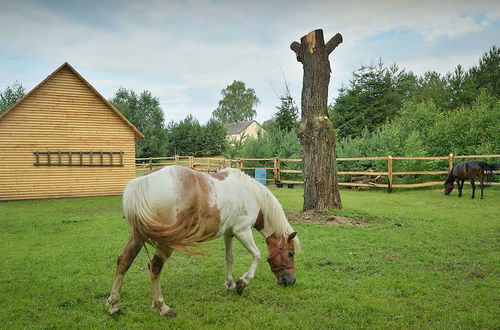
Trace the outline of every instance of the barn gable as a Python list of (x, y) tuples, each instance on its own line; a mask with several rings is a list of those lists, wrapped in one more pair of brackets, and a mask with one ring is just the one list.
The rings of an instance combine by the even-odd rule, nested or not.
[[(14, 110), (21, 103), (26, 99), (30, 98), (32, 94), (36, 93), (39, 88), (54, 81), (58, 81), (62, 80), (57, 76), (63, 75), (74, 74), (81, 82), (79, 88), (83, 88), (86, 86), (94, 93), (97, 99), (99, 99), (110, 108), (110, 110), (128, 126), (133, 130), (135, 134), (137, 139), (144, 138), (143, 134), (131, 123), (104, 97), (89, 83), (67, 62), (65, 62), (57, 69), (40, 83), (8, 109), (4, 113), (0, 114), (0, 120), (10, 112)], [(77, 83), (74, 80), (73, 83)]]
[(0, 116), (0, 200), (120, 194), (129, 180), (135, 177), (135, 140), (144, 136), (80, 75), (68, 63), (64, 63), (24, 97)]

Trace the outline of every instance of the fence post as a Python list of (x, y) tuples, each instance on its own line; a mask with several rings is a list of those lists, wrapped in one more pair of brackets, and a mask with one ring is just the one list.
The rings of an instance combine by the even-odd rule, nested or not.
[(152, 170), (152, 157), (150, 157), (149, 160), (149, 169)]
[(281, 161), (280, 158), (275, 158), (275, 182), (280, 182), (281, 180), (281, 175), (280, 171), (281, 163), (280, 165)]
[(274, 158), (273, 163), (273, 176), (275, 183), (277, 180), (277, 158)]
[(393, 177), (392, 179), (393, 166), (393, 162), (392, 156), (388, 156), (387, 159), (388, 178), (388, 191), (389, 193), (392, 192), (392, 185)]
[(449, 155), (449, 171), (451, 171), (453, 169), (454, 155), (455, 154), (451, 153)]
[(193, 156), (189, 156), (189, 167), (192, 168), (193, 168), (194, 164), (194, 159), (193, 159), (194, 157)]
[(210, 173), (210, 158), (207, 158), (207, 173)]
[(175, 160), (175, 165), (179, 165), (180, 160), (179, 162), (179, 156), (177, 155), (176, 154), (174, 158)]

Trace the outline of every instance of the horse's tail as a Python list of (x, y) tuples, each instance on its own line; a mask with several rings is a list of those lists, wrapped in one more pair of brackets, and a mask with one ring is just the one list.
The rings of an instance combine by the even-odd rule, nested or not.
[(132, 234), (140, 241), (151, 244), (165, 254), (169, 254), (169, 250), (177, 250), (189, 254), (193, 254), (202, 255), (207, 253), (198, 247), (199, 243), (207, 238), (203, 227), (197, 226), (192, 226), (192, 223), (183, 224), (165, 225), (161, 220), (158, 214), (153, 209), (148, 199), (147, 188), (147, 180), (143, 177), (130, 181), (123, 194), (123, 210), (131, 228)]
[(487, 179), (486, 182), (492, 182), (493, 180), (493, 171), (494, 171), (498, 170), (499, 166), (498, 164), (489, 164), (485, 162), (480, 161), (479, 164), (483, 170), (487, 175)]

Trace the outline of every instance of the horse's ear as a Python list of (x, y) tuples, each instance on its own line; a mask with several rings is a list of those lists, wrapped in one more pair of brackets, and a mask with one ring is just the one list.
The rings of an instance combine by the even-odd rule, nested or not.
[(289, 235), (288, 239), (288, 243), (289, 242), (296, 236), (297, 232), (293, 232)]

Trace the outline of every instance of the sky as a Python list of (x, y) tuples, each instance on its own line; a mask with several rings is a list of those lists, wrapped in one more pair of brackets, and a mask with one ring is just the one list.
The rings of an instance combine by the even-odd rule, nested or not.
[(166, 121), (180, 121), (190, 113), (203, 124), (210, 118), (221, 97), (221, 90), (236, 80), (243, 81), (248, 88), (253, 88), (259, 100), (256, 120), (260, 123), (271, 118), (280, 102), (279, 97), (285, 91), (285, 78), (294, 99), (300, 104), (303, 69), (289, 45), (314, 29), (323, 29), (325, 41), (340, 32), (344, 41), (330, 55), (332, 70), (329, 89), (329, 103), (333, 102), (341, 85), (349, 83), (353, 71), (361, 66), (376, 63), (381, 59), (385, 64), (393, 64), (419, 75), (427, 71), (434, 71), (445, 74), (460, 64), (466, 68), (477, 64), (480, 57), (494, 45), (500, 45), (500, 0), (373, 1), (255, 0), (241, 1), (207, 0), (159, 1), (121, 0), (52, 1), (0, 0), (0, 92), (17, 80), (29, 91), (65, 62), (69, 63), (106, 98), (110, 99), (121, 86), (139, 92), (148, 90), (159, 99)]

